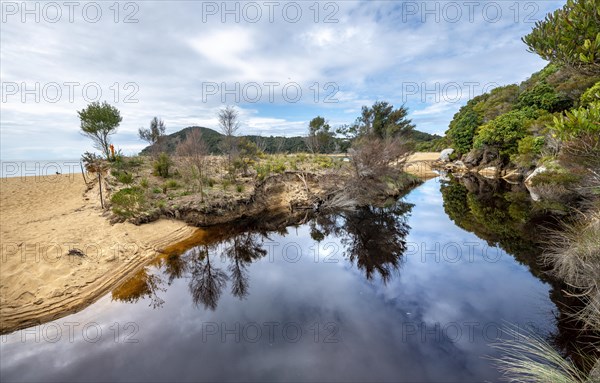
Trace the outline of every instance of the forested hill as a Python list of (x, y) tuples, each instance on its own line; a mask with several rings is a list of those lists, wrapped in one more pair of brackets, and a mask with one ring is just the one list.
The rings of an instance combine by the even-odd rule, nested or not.
[[(310, 151), (306, 145), (305, 138), (300, 136), (285, 137), (281, 136), (268, 136), (247, 135), (239, 137), (248, 140), (256, 144), (260, 149), (266, 153), (284, 153), (307, 152)], [(188, 133), (193, 129), (200, 129), (204, 140), (210, 153), (215, 154), (221, 154), (221, 142), (224, 136), (220, 133), (210, 128), (196, 126), (192, 126), (168, 135), (162, 141), (164, 146), (163, 150), (169, 154), (174, 154), (177, 144), (185, 139)], [(418, 145), (424, 143), (431, 142), (441, 137), (417, 130), (413, 130), (410, 134), (410, 138)], [(348, 148), (349, 144), (346, 140), (339, 138), (333, 138), (335, 145), (332, 145), (332, 152), (345, 152)], [(149, 154), (151, 146), (142, 149), (141, 154)]]

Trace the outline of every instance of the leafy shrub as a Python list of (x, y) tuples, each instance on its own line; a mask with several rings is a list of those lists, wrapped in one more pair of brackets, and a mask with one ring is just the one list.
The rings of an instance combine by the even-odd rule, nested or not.
[(592, 103), (586, 108), (582, 107), (568, 111), (562, 116), (554, 118), (553, 123), (550, 128), (556, 136), (563, 140), (568, 140), (576, 138), (584, 134), (593, 134), (598, 135), (600, 132), (600, 100)]
[(154, 168), (155, 174), (163, 178), (167, 178), (169, 175), (169, 171), (173, 163), (169, 155), (163, 152), (159, 155), (158, 159), (154, 162)]
[(580, 106), (582, 107), (586, 107), (590, 105), (591, 103), (600, 101), (600, 81), (594, 85), (590, 88), (584, 92), (580, 99)]
[(525, 91), (519, 96), (518, 101), (517, 108), (533, 107), (538, 109), (542, 109), (551, 112), (561, 111), (567, 109), (572, 106), (572, 102), (566, 98), (558, 94), (553, 87), (546, 82), (542, 81), (534, 86), (533, 88)]
[(143, 209), (145, 202), (144, 192), (139, 187), (132, 187), (123, 189), (115, 193), (111, 198), (113, 212), (118, 215), (127, 218), (134, 216), (138, 212)]
[(538, 54), (543, 58), (556, 64), (568, 66), (582, 73), (591, 74), (596, 74), (600, 73), (600, 32), (600, 25), (598, 21), (598, 0), (568, 0), (563, 8), (547, 15), (543, 21), (537, 22), (531, 33), (522, 39), (528, 46), (530, 51)]
[(544, 146), (545, 141), (544, 137), (539, 136), (537, 137), (531, 136), (527, 136), (518, 142), (517, 154), (512, 158), (520, 167), (528, 168), (535, 164), (535, 162), (539, 157)]
[(222, 183), (222, 187), (224, 191), (228, 189), (228, 188), (231, 184), (231, 181), (227, 179), (224, 179)]
[(579, 182), (582, 176), (563, 170), (557, 171), (549, 171), (540, 173), (533, 178), (532, 178), (531, 182), (533, 186), (548, 185), (558, 185), (567, 187)]
[(133, 183), (133, 176), (131, 173), (125, 172), (118, 172), (116, 176), (117, 180), (121, 183), (123, 184), (130, 185)]
[(484, 125), (480, 128), (474, 141), (474, 145), (477, 149), (486, 146), (490, 146), (498, 148), (502, 156), (511, 155), (517, 153), (518, 142), (527, 135), (527, 124), (532, 119), (537, 117), (537, 113), (528, 109), (516, 110), (502, 115)]

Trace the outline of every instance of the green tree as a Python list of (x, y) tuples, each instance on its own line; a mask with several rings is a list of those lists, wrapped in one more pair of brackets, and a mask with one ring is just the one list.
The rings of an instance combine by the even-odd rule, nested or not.
[(151, 121), (149, 128), (139, 128), (138, 132), (140, 139), (141, 139), (147, 142), (151, 145), (155, 145), (155, 152), (160, 151), (158, 147), (160, 144), (160, 142), (164, 136), (166, 131), (166, 127), (163, 120), (159, 120), (156, 116)]
[(374, 136), (380, 138), (393, 138), (405, 135), (412, 131), (415, 127), (410, 119), (407, 118), (408, 110), (404, 105), (397, 109), (387, 102), (383, 101), (379, 101), (374, 103), (372, 107), (362, 106), (361, 116), (357, 120), (353, 129), (359, 136)]
[(536, 22), (532, 32), (522, 39), (528, 46), (530, 52), (536, 53), (545, 59), (560, 65), (565, 65), (586, 74), (600, 74), (600, 4), (598, 0), (568, 0), (564, 7), (548, 14), (544, 20)]
[(314, 153), (330, 152), (333, 140), (333, 133), (330, 126), (323, 117), (317, 116), (310, 121), (308, 135), (306, 138), (306, 144), (309, 150)]
[(452, 120), (446, 133), (455, 148), (459, 154), (464, 154), (470, 151), (473, 145), (476, 130), (482, 124), (482, 118), (473, 108), (476, 103), (476, 99), (470, 101), (463, 107), (459, 111)]
[(83, 134), (92, 140), (95, 148), (101, 151), (109, 160), (110, 156), (110, 136), (116, 132), (118, 127), (122, 120), (119, 110), (106, 102), (101, 103), (97, 102), (93, 102), (84, 109), (77, 112), (81, 122), (80, 128)]

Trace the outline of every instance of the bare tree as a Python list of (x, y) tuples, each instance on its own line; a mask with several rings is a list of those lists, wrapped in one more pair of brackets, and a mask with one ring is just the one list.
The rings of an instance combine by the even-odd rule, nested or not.
[(280, 153), (284, 151), (286, 139), (285, 135), (283, 136), (277, 136), (275, 139), (275, 153)]
[(200, 128), (195, 128), (187, 133), (185, 140), (179, 143), (176, 149), (177, 155), (182, 157), (183, 161), (187, 163), (189, 169), (197, 171), (197, 175), (200, 189), (201, 201), (205, 200), (204, 199), (203, 184), (204, 172), (206, 165), (206, 158), (208, 154), (208, 148), (202, 137), (202, 134)]
[(410, 151), (410, 147), (408, 143), (399, 138), (393, 139), (383, 139), (372, 137), (363, 137), (354, 143), (349, 152), (352, 167), (354, 171), (354, 180), (348, 183), (349, 193), (353, 198), (369, 200), (368, 196), (384, 192), (387, 187), (386, 178), (393, 178), (402, 173), (399, 169), (403, 169), (403, 166)]
[(255, 145), (256, 143), (257, 148), (262, 152), (267, 152), (268, 145), (267, 140), (266, 138), (261, 135), (257, 135)]
[(157, 155), (158, 153), (162, 151), (161, 145), (166, 131), (166, 127), (163, 120), (162, 120), (155, 117), (151, 120), (149, 128), (139, 128), (138, 132), (139, 138), (147, 142), (152, 146), (151, 151), (153, 155)]
[(239, 115), (233, 106), (227, 106), (219, 111), (218, 116), (219, 124), (221, 132), (225, 137), (224, 142), (224, 149), (228, 157), (228, 166), (231, 167), (231, 161), (236, 149), (236, 134), (240, 126)]

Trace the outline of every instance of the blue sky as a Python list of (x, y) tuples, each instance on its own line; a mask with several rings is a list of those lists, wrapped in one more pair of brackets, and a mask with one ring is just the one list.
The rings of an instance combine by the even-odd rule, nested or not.
[(321, 114), (334, 126), (355, 121), (361, 107), (382, 99), (398, 106), (405, 103), (419, 130), (442, 134), (453, 116), (471, 97), (495, 86), (519, 82), (544, 66), (545, 62), (529, 52), (520, 40), (546, 13), (562, 6), (565, 1), (435, 1), (211, 2), (189, 1), (75, 2), (73, 6), (60, 2), (29, 2), (2, 2), (0, 69), (2, 88), (0, 127), (2, 160), (77, 158), (83, 151), (92, 150), (90, 142), (79, 134), (78, 112), (93, 100), (108, 101), (120, 109), (123, 121), (112, 141), (125, 153), (136, 153), (144, 147), (136, 132), (156, 115), (165, 121), (168, 134), (194, 124), (217, 129), (216, 113), (225, 104), (236, 104), (242, 119), (241, 134), (282, 135), (303, 135), (311, 118)]

